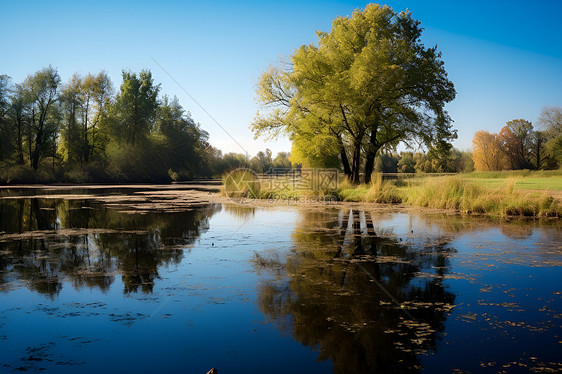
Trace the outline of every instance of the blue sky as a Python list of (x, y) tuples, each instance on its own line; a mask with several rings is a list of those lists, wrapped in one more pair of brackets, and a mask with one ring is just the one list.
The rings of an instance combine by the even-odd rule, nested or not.
[[(95, 73), (106, 69), (118, 90), (122, 68), (137, 71), (146, 68), (151, 70), (156, 82), (162, 84), (162, 92), (179, 98), (181, 103), (210, 134), (211, 144), (224, 151), (255, 153), (268, 147), (274, 152), (291, 150), (287, 139), (274, 142), (253, 139), (249, 126), (258, 107), (254, 99), (255, 86), (260, 73), (283, 56), (288, 57), (302, 44), (315, 43), (315, 30), (329, 31), (334, 17), (349, 15), (357, 8), (362, 8), (368, 3), (352, 1), (236, 1), (193, 2), (187, 1), (100, 1), (80, 3), (72, 1), (0, 1), (0, 73), (11, 76), (14, 82), (20, 82), (28, 75), (50, 64), (58, 69), (63, 81), (68, 81), (73, 73)], [(481, 129), (497, 132), (511, 119), (522, 118), (535, 122), (544, 105), (562, 105), (562, 5), (559, 1), (400, 1), (385, 2), (397, 11), (409, 9), (425, 29), (421, 40), (428, 46), (437, 44), (443, 55), (446, 69), (457, 90), (457, 99), (446, 106), (460, 135), (454, 145), (462, 150), (470, 148), (474, 132)], [(227, 135), (221, 126), (241, 144), (243, 149)], [(202, 110), (183, 90), (187, 91), (206, 111)], [(217, 125), (207, 112), (222, 126)], [(172, 78), (159, 65), (165, 68)]]

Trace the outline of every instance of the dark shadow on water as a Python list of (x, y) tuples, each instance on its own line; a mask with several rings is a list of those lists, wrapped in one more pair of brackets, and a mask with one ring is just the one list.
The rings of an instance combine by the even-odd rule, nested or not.
[[(270, 271), (272, 276), (259, 287), (259, 309), (273, 320), (281, 330), (291, 335), (303, 344), (319, 350), (319, 360), (332, 359), (335, 373), (416, 372), (420, 369), (418, 355), (434, 349), (444, 327), (444, 322), (454, 303), (456, 297), (444, 288), (441, 277), (449, 271), (449, 256), (452, 250), (440, 241), (436, 246), (421, 248), (404, 244), (383, 232), (377, 232), (371, 215), (365, 211), (350, 210), (341, 212), (337, 215), (332, 212), (304, 212), (293, 237), (295, 248), (285, 259), (256, 255), (254, 262), (256, 269), (262, 273)], [(415, 277), (418, 272), (434, 273), (435, 276), (422, 279)]]
[[(285, 256), (274, 250), (254, 254), (253, 264), (262, 279), (258, 287), (258, 306), (282, 333), (319, 352), (318, 360), (331, 360), (335, 373), (381, 373), (433, 371), (437, 368), (442, 372), (467, 368), (469, 373), (481, 371), (483, 362), (499, 370), (504, 365), (533, 367), (538, 370), (562, 367), (552, 359), (560, 326), (541, 313), (547, 310), (556, 310), (557, 296), (561, 293), (544, 288), (536, 301), (526, 287), (541, 285), (541, 281), (505, 284), (496, 282), (517, 281), (517, 272), (532, 272), (534, 280), (560, 268), (561, 225), (559, 220), (546, 221), (530, 220), (499, 221), (483, 217), (468, 217), (454, 214), (402, 213), (344, 208), (340, 210), (303, 209), (292, 236), (292, 249)], [(525, 309), (529, 319), (543, 321), (542, 342), (528, 345), (526, 339), (542, 340), (534, 334), (518, 336), (522, 332), (509, 321), (525, 317), (512, 315), (508, 304), (498, 303), (506, 297), (518, 303), (516, 313)], [(466, 343), (458, 336), (451, 341), (448, 334), (462, 328), (474, 323), (474, 334), (483, 341), (494, 339), (501, 343), (480, 348), (476, 342), (468, 356), (463, 348)], [(516, 356), (533, 349), (536, 356), (545, 357), (547, 364), (534, 357), (535, 362)], [(456, 299), (475, 300), (471, 303), (460, 302)], [(498, 305), (485, 310), (487, 303)], [(489, 287), (502, 289), (497, 292)]]
[(159, 276), (159, 267), (179, 263), (184, 255), (184, 249), (188, 247), (205, 231), (209, 229), (209, 219), (221, 206), (210, 204), (203, 208), (172, 213), (144, 212), (140, 214), (129, 214), (105, 207), (100, 203), (90, 200), (70, 200), (31, 198), (0, 199), (0, 289), (8, 287), (16, 281), (24, 282), (28, 288), (54, 298), (60, 292), (64, 281), (69, 281), (77, 289), (85, 287), (108, 291), (116, 276), (120, 276), (124, 285), (124, 293), (144, 292), (149, 294)]

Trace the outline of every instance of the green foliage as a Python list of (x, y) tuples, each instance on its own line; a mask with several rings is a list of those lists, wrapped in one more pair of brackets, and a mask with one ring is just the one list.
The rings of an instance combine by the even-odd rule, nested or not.
[(0, 184), (34, 184), (32, 183), (46, 184), (55, 182), (60, 175), (61, 169), (56, 167), (54, 171), (45, 167), (36, 171), (31, 166), (25, 165), (4, 165), (0, 169)]
[(444, 154), (439, 153), (435, 148), (426, 153), (401, 152), (400, 154), (395, 152), (389, 153), (381, 153), (375, 160), (375, 171), (387, 173), (452, 173), (469, 172), (473, 170), (472, 152), (462, 152), (454, 148), (452, 148)]
[(375, 164), (375, 171), (385, 173), (398, 173), (398, 165), (400, 158), (399, 154), (393, 153), (395, 154), (382, 153), (377, 156), (377, 160)]
[(177, 98), (170, 100), (166, 95), (158, 109), (158, 115), (156, 123), (156, 127), (158, 136), (153, 139), (158, 139), (161, 146), (159, 148), (165, 160), (165, 164), (169, 165), (171, 171), (170, 176), (175, 181), (190, 179), (197, 175), (202, 175), (206, 174), (205, 165), (205, 150), (209, 147), (208, 140), (208, 133), (192, 120), (188, 113), (186, 115)]
[(64, 87), (59, 97), (64, 115), (63, 124), (60, 132), (59, 153), (63, 163), (67, 164), (71, 168), (78, 164), (83, 165), (91, 161), (105, 158), (99, 156), (104, 153), (106, 141), (103, 141), (103, 131), (102, 121), (106, 118), (109, 107), (109, 99), (113, 91), (111, 80), (104, 71), (95, 76), (88, 74), (84, 77), (75, 74)]
[(549, 140), (546, 144), (548, 151), (553, 159), (555, 159), (558, 165), (562, 167), (562, 134), (558, 136)]
[(270, 150), (267, 148), (265, 152), (259, 151), (256, 156), (250, 159), (250, 168), (254, 171), (258, 173), (264, 173), (268, 172), (272, 169), (273, 165), (272, 154)]
[(112, 181), (107, 174), (105, 168), (98, 164), (94, 163), (89, 163), (91, 164), (86, 165), (81, 168), (77, 167), (70, 170), (65, 173), (64, 177), (64, 181), (68, 183), (72, 183), (81, 184), (97, 182), (107, 182)]
[(291, 156), (289, 152), (279, 152), (273, 161), (273, 168), (276, 169), (288, 169), (292, 167), (292, 164), (290, 156)]
[(107, 148), (107, 155), (109, 162), (108, 170), (113, 179), (128, 182), (169, 182), (170, 178), (164, 157), (159, 152), (160, 144), (152, 138), (148, 138), (140, 140), (138, 138), (136, 144), (120, 144), (112, 140)]
[(24, 95), (26, 104), (29, 108), (30, 118), (28, 125), (28, 139), (30, 163), (34, 170), (38, 170), (40, 159), (48, 154), (54, 155), (56, 147), (56, 136), (60, 119), (60, 113), (57, 106), (58, 92), (61, 80), (57, 70), (49, 66), (27, 77), (23, 84)]
[(398, 172), (403, 173), (415, 173), (415, 166), (416, 164), (414, 158), (413, 152), (403, 152), (400, 159), (398, 162), (397, 166)]
[(292, 136), (291, 163), (298, 164), (311, 168), (330, 168), (339, 167), (340, 163), (338, 156), (338, 146), (334, 143), (335, 139), (330, 134), (319, 134), (305, 133), (303, 134), (295, 134)]
[(148, 70), (143, 70), (137, 75), (136, 73), (124, 71), (122, 73), (123, 82), (121, 86), (111, 113), (114, 117), (111, 128), (113, 135), (117, 140), (126, 142), (134, 146), (138, 142), (144, 141), (153, 128), (158, 108), (158, 101), (157, 99), (160, 86), (154, 84), (151, 72)]
[(233, 171), (234, 169), (243, 168), (250, 168), (248, 157), (243, 154), (230, 152), (221, 157), (217, 164), (217, 166), (219, 173), (217, 174), (223, 174), (227, 172)]
[[(135, 182), (168, 182), (213, 175), (221, 153), (208, 144), (208, 134), (183, 109), (176, 98), (172, 100), (165, 96), (159, 101), (160, 86), (154, 83), (150, 71), (144, 70), (138, 74), (123, 71), (123, 81), (118, 94), (114, 98), (111, 80), (105, 72), (83, 76), (75, 74), (66, 84), (62, 85), (56, 69), (49, 67), (28, 76), (24, 82), (8, 90), (8, 79), (1, 75), (0, 85), (0, 163), (6, 158), (1, 181), (6, 182), (32, 183), (56, 181), (79, 183), (120, 181)], [(24, 167), (19, 167), (27, 161), (36, 172), (32, 174)]]
[(265, 151), (259, 151), (254, 157), (250, 158), (246, 155), (238, 153), (228, 153), (224, 155), (213, 158), (214, 162), (213, 171), (212, 175), (223, 175), (236, 169), (249, 169), (256, 173), (263, 173), (280, 172), (288, 170), (292, 168), (299, 169), (301, 165), (292, 163), (292, 155), (287, 152), (279, 152), (274, 159), (270, 150), (266, 149)]
[(457, 136), (452, 128), (450, 119), (443, 107), (456, 96), (453, 84), (448, 80), (437, 48), (427, 48), (419, 41), (422, 30), (419, 21), (412, 19), (409, 12), (396, 13), (389, 7), (370, 4), (363, 10), (356, 10), (351, 17), (335, 18), (330, 32), (317, 32), (318, 45), (302, 45), (291, 57), (291, 64), (281, 68), (271, 68), (265, 71), (258, 82), (257, 96), (265, 111), (258, 113), (252, 127), (254, 134), (275, 136), (287, 132), (293, 142), (292, 161), (305, 165), (324, 166), (339, 159), (346, 175), (358, 184), (361, 169), (369, 182), (378, 150), (393, 150), (400, 141), (419, 140), (443, 153), (450, 149), (449, 141)]
[(34, 183), (36, 178), (35, 177), (35, 172), (31, 166), (23, 165), (14, 165), (16, 166), (2, 168), (2, 171), (0, 175), (0, 182), (8, 184), (15, 184)]
[(170, 178), (173, 182), (178, 182), (191, 180), (195, 177), (193, 175), (190, 171), (184, 169), (179, 171), (175, 171), (169, 168), (168, 173), (168, 174)]

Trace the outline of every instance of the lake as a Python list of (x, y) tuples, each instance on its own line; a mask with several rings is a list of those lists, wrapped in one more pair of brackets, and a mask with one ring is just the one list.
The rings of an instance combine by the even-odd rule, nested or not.
[(0, 189), (0, 372), (106, 373), (113, 372), (205, 373), (215, 366), (219, 373), (275, 373), (506, 372), (562, 372), (562, 227), (559, 221), (502, 221), (440, 212), (350, 204), (239, 204), (215, 198), (206, 190), (143, 187), (101, 188)]

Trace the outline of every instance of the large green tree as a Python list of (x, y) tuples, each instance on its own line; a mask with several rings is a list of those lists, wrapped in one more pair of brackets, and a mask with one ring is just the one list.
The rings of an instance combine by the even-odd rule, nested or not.
[(191, 117), (189, 113), (185, 113), (177, 98), (170, 99), (165, 95), (158, 109), (156, 129), (157, 133), (154, 135), (155, 141), (159, 142), (161, 151), (165, 154), (172, 178), (175, 179), (184, 177), (191, 178), (194, 176), (203, 174), (204, 164), (204, 152), (208, 146), (208, 133), (201, 128)]
[(443, 105), (455, 98), (454, 86), (448, 79), (438, 47), (425, 47), (420, 39), (422, 31), (419, 21), (413, 19), (409, 11), (397, 13), (387, 6), (368, 4), (364, 10), (356, 10), (351, 17), (338, 17), (333, 22), (331, 32), (317, 32), (318, 45), (302, 45), (291, 57), (290, 63), (283, 66), (270, 68), (263, 73), (258, 84), (258, 100), (265, 110), (257, 115), (252, 127), (256, 136), (267, 134), (275, 136), (282, 132), (287, 133), (293, 142), (293, 161), (315, 166), (323, 162), (328, 163), (337, 156), (345, 173), (353, 183), (360, 183), (360, 170), (364, 171), (364, 181), (369, 182), (373, 171), (375, 156), (379, 150), (395, 148), (399, 142), (420, 140), (428, 146), (444, 152), (450, 149), (449, 141), (457, 136)]
[(116, 137), (134, 146), (136, 142), (141, 141), (148, 135), (153, 128), (157, 114), (158, 104), (158, 94), (160, 90), (160, 86), (153, 83), (152, 73), (148, 70), (142, 70), (138, 75), (132, 72), (124, 71), (122, 73), (123, 82), (120, 88), (120, 91), (116, 98), (115, 107), (117, 118), (115, 129), (114, 127)]
[(56, 68), (49, 66), (27, 77), (23, 84), (29, 103), (31, 112), (29, 130), (29, 137), (30, 163), (34, 170), (38, 170), (40, 158), (52, 153), (56, 138), (57, 129), (59, 118), (56, 105), (61, 80)]
[(103, 71), (94, 76), (90, 73), (83, 77), (76, 73), (61, 91), (60, 101), (64, 111), (65, 122), (61, 131), (60, 152), (64, 160), (71, 164), (77, 162), (81, 164), (88, 163), (94, 154), (97, 146), (99, 148), (99, 123), (107, 113), (109, 100), (112, 93), (112, 83), (107, 73)]
[(169, 180), (165, 154), (158, 149), (160, 145), (150, 136), (155, 132), (159, 105), (158, 96), (160, 85), (155, 85), (150, 70), (143, 70), (138, 74), (133, 72), (123, 71), (122, 75), (123, 79), (120, 90), (110, 108), (107, 121), (107, 126), (109, 130), (109, 140), (106, 151), (111, 174), (115, 175), (117, 179), (132, 181), (162, 181)]
[[(10, 122), (13, 136), (15, 142), (16, 162), (22, 166), (24, 163), (24, 138), (26, 134), (29, 134), (28, 128), (30, 123), (30, 109), (29, 96), (25, 87), (21, 84), (16, 84), (10, 100), (10, 105), (8, 115), (8, 121)], [(31, 144), (30, 139), (28, 139), (28, 143)]]

